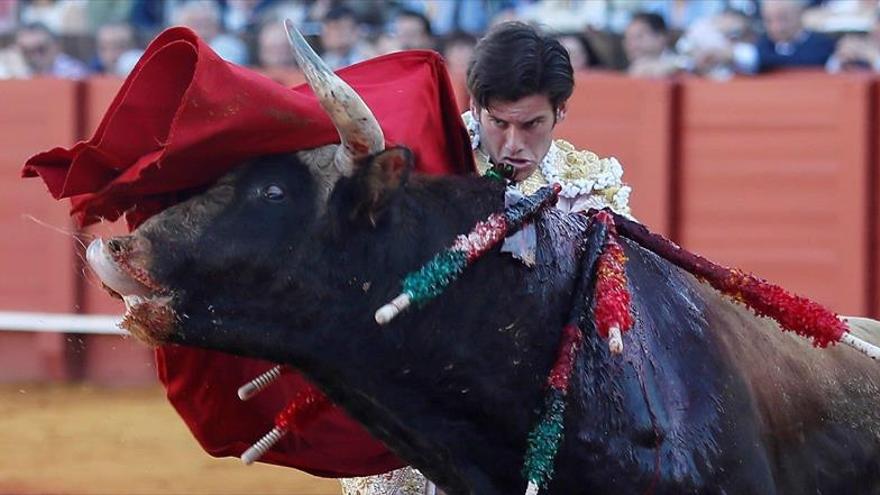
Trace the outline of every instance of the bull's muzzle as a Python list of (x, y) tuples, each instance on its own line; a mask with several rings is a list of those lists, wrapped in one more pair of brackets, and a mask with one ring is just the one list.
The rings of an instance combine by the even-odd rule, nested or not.
[(177, 317), (171, 306), (172, 299), (150, 275), (148, 265), (150, 258), (150, 243), (141, 236), (130, 235), (111, 238), (107, 240), (95, 239), (88, 247), (86, 255), (88, 263), (107, 289), (122, 298), (126, 305), (126, 314), (119, 326), (148, 345), (154, 346), (166, 342), (176, 327)]

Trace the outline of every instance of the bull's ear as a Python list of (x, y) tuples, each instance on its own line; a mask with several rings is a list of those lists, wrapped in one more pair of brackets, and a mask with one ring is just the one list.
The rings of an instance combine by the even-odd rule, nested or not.
[(413, 165), (413, 153), (407, 148), (398, 146), (389, 148), (366, 159), (360, 166), (357, 179), (359, 183), (359, 199), (352, 216), (365, 216), (375, 226), (390, 198), (405, 182)]

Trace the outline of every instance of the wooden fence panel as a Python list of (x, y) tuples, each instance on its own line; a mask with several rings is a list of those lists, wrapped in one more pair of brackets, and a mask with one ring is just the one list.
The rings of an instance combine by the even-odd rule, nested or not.
[[(35, 152), (63, 144), (72, 144), (77, 137), (79, 84), (71, 81), (38, 79), (25, 81), (0, 81), (0, 183), (3, 193), (0, 197), (0, 229), (4, 233), (0, 247), (0, 311), (70, 312), (74, 310), (77, 270), (74, 255), (73, 229), (68, 214), (68, 204), (51, 201), (42, 182), (37, 179), (21, 180), (19, 171), (25, 160)], [(59, 333), (28, 333), (0, 332), (0, 381), (61, 379), (67, 376), (66, 343), (64, 335)]]
[(683, 82), (680, 137), (681, 161), (681, 244), (716, 261), (746, 269), (796, 292), (813, 298), (839, 312), (865, 314), (870, 308), (867, 300), (869, 255), (867, 234), (869, 199), (866, 183), (869, 176), (870, 140), (870, 81), (867, 77), (814, 75), (798, 77), (789, 74), (718, 83), (696, 79)]

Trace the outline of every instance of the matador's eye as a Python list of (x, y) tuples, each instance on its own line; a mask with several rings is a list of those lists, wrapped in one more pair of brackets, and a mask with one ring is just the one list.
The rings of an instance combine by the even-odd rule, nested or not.
[(285, 191), (280, 186), (272, 184), (273, 185), (266, 186), (263, 190), (263, 197), (270, 201), (282, 201), (285, 197)]

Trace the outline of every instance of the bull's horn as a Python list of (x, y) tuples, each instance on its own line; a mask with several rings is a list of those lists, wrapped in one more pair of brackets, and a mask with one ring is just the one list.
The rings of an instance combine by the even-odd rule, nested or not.
[(322, 107), (328, 114), (340, 135), (341, 145), (335, 157), (337, 166), (344, 175), (351, 175), (355, 159), (384, 150), (384, 135), (374, 115), (357, 93), (331, 70), (313, 50), (288, 18), (285, 22), (285, 27), (298, 64), (302, 70), (308, 83), (316, 95)]

